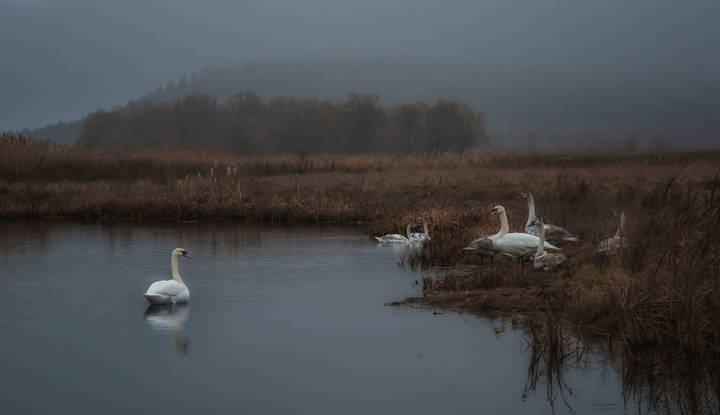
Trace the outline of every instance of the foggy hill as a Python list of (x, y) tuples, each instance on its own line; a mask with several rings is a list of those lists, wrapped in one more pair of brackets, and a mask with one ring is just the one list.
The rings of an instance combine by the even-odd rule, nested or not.
[[(456, 58), (289, 58), (253, 60), (243, 64), (235, 63), (205, 67), (199, 74), (193, 74), (159, 87), (139, 99), (154, 102), (171, 102), (191, 94), (209, 94), (224, 102), (235, 93), (251, 91), (266, 99), (280, 96), (342, 100), (353, 92), (378, 95), (382, 105), (395, 105), (422, 100), (431, 102), (438, 99), (463, 100), (484, 113), (488, 131), (500, 148), (521, 148), (533, 151), (556, 147), (563, 150), (601, 149), (605, 147), (631, 149), (635, 147), (662, 148), (700, 148), (717, 147), (720, 130), (720, 103), (715, 99), (720, 93), (720, 81), (708, 76), (680, 78), (657, 67), (648, 73), (640, 68), (623, 68), (622, 73), (605, 68), (563, 69), (534, 68), (523, 65), (489, 63), (477, 58), (460, 59)], [(77, 123), (69, 123), (62, 134), (77, 137)], [(63, 130), (55, 125), (44, 130)], [(33, 130), (31, 135), (39, 135), (40, 130)]]

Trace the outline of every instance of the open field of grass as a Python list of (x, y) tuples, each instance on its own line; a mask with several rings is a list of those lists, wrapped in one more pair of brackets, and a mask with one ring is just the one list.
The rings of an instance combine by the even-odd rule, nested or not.
[[(472, 311), (494, 310), (549, 311), (595, 333), (620, 337), (630, 349), (647, 345), (667, 345), (686, 350), (720, 351), (720, 152), (545, 156), (529, 155), (444, 154), (431, 156), (337, 155), (242, 157), (230, 154), (177, 150), (136, 152), (79, 149), (29, 141), (6, 134), (0, 138), (0, 217), (6, 219), (77, 218), (193, 220), (246, 219), (268, 222), (363, 223), (370, 235), (404, 231), (406, 224), (429, 212), (433, 217), (430, 242), (408, 258), (410, 265), (426, 268), (443, 265), (457, 270), (424, 280), (424, 297), (407, 302)], [(526, 201), (518, 198), (520, 191), (533, 191), (538, 213), (569, 230), (583, 242), (564, 251), (571, 260), (570, 270), (554, 273), (537, 272), (497, 256), (492, 265), (479, 265), (477, 258), (463, 253), (462, 247), (482, 234), (497, 232), (498, 220), (488, 214), (494, 205), (506, 206), (512, 231), (522, 231), (527, 217)], [(609, 259), (594, 254), (598, 243), (615, 232), (617, 220), (606, 216), (611, 208), (625, 211), (630, 249)]]

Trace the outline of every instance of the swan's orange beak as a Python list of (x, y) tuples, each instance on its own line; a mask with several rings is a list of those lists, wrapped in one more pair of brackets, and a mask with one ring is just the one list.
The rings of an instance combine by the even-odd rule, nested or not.
[(498, 212), (494, 209), (492, 210), (491, 210), (490, 214), (491, 216), (496, 214)]
[(191, 259), (191, 258), (185, 251), (184, 253), (183, 251), (182, 256), (186, 258)]

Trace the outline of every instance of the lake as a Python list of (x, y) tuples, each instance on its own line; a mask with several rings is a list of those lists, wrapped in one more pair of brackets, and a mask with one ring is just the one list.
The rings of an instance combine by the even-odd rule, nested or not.
[[(598, 352), (567, 368), (563, 380), (569, 388), (549, 403), (544, 383), (531, 390), (527, 387), (530, 356), (523, 331), (508, 318), (487, 319), (463, 314), (385, 305), (390, 302), (421, 294), (422, 273), (400, 266), (403, 248), (377, 246), (360, 227), (264, 226), (240, 223), (204, 224), (115, 224), (60, 222), (4, 222), (0, 224), (0, 399), (3, 414), (59, 413), (218, 413), (349, 414), (385, 413), (414, 414), (625, 413), (623, 389), (617, 365)], [(170, 278), (170, 252), (176, 247), (185, 247), (192, 259), (180, 258), (180, 272), (190, 291), (190, 303), (185, 306), (150, 308), (142, 294), (153, 281)]]

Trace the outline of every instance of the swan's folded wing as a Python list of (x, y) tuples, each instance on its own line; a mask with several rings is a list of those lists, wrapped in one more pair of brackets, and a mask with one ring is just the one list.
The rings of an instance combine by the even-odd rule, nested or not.
[(163, 281), (157, 281), (150, 285), (146, 293), (148, 295), (163, 295), (171, 297), (177, 296), (184, 292), (187, 288), (182, 284), (174, 280), (167, 280)]
[(492, 240), (487, 237), (482, 237), (472, 241), (467, 247), (463, 248), (465, 250), (474, 250), (493, 251), (493, 245)]
[(545, 234), (547, 240), (554, 241), (566, 241), (570, 242), (579, 241), (579, 240), (563, 227), (552, 225), (546, 225)]
[(544, 269), (550, 270), (566, 262), (567, 262), (567, 258), (561, 254), (547, 254), (539, 258), (538, 257), (536, 262)]
[(380, 242), (388, 243), (401, 242), (408, 242), (408, 238), (405, 236), (398, 234), (390, 234), (380, 237), (376, 237), (376, 239)]

